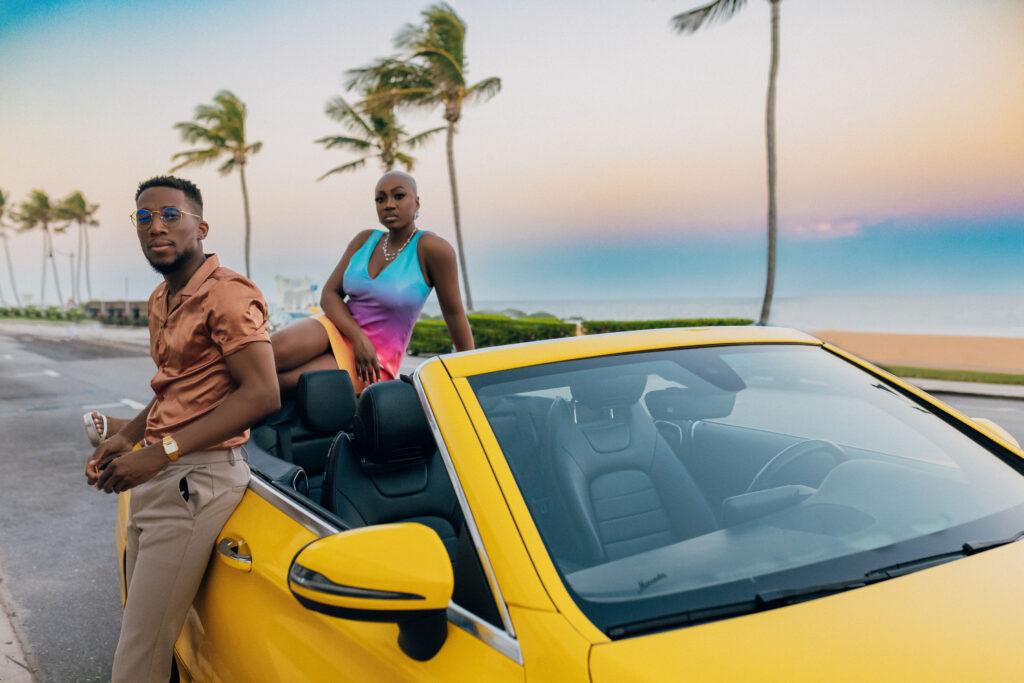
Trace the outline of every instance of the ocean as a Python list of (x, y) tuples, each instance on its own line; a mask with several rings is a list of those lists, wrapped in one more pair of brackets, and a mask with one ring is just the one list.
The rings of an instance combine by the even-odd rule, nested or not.
[[(991, 295), (902, 295), (830, 295), (799, 297), (776, 297), (773, 303), (770, 324), (812, 332), (830, 329), (851, 331), (1013, 337), (1024, 337), (1024, 295), (1001, 294)], [(646, 299), (597, 299), (481, 300), (475, 302), (476, 311), (499, 312), (514, 310), (528, 314), (547, 313), (565, 320), (639, 320), (707, 317), (756, 319), (760, 313), (761, 298), (650, 298)], [(431, 296), (423, 311), (438, 316), (440, 310), (435, 296)]]

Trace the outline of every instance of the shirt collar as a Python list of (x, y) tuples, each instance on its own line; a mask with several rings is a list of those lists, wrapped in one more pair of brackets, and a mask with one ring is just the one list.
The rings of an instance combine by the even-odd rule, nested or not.
[(219, 266), (219, 260), (216, 254), (205, 254), (205, 260), (189, 279), (184, 288), (174, 296), (173, 300), (169, 298), (167, 285), (166, 281), (160, 284), (157, 295), (165, 308), (164, 315), (168, 315), (180, 305), (184, 298), (192, 296)]
[(184, 287), (179, 293), (179, 297), (183, 298), (194, 294), (205, 280), (219, 267), (219, 260), (216, 254), (206, 254), (204, 261), (191, 277)]

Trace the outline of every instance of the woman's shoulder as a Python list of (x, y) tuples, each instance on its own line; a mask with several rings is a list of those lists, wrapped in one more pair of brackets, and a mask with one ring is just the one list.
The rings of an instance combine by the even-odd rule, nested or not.
[(359, 231), (349, 243), (355, 246), (360, 246), (372, 235), (380, 231), (373, 228), (370, 228)]
[(446, 252), (454, 250), (449, 242), (442, 237), (433, 232), (425, 230), (420, 230), (419, 247), (427, 253)]

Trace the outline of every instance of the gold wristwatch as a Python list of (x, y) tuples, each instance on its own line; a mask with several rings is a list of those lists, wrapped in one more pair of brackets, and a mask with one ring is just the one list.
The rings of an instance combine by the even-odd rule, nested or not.
[(164, 451), (170, 461), (174, 462), (178, 460), (180, 454), (178, 444), (172, 436), (169, 435), (162, 438), (162, 442)]

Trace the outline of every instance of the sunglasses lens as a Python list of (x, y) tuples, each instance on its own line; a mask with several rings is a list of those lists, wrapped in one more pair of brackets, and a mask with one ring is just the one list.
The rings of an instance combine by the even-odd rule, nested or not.
[(146, 210), (139, 210), (133, 214), (133, 221), (137, 226), (142, 227), (148, 226), (152, 220), (152, 213)]
[(172, 223), (179, 219), (181, 215), (180, 211), (175, 208), (166, 208), (161, 211), (161, 218), (164, 223)]

